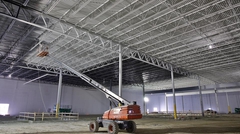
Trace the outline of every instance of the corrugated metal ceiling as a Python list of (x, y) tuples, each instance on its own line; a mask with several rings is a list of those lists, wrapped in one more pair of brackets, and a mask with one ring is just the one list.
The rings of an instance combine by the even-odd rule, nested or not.
[[(32, 48), (38, 44), (43, 44), (48, 45), (50, 54), (77, 70), (83, 72), (98, 81), (103, 83), (112, 79), (117, 86), (118, 74), (118, 46), (122, 44), (124, 57), (123, 65), (123, 84), (140, 85), (144, 80), (147, 90), (163, 89), (171, 87), (169, 67), (173, 65), (176, 78), (176, 87), (183, 87), (196, 86), (199, 82), (194, 79), (197, 75), (201, 76), (202, 84), (217, 83), (239, 82), (239, 55), (240, 1), (236, 0), (80, 0), (41, 0), (37, 1), (19, 0), (3, 0), (0, 5), (0, 23), (2, 27), (0, 30), (0, 53), (1, 59), (0, 74), (6, 77), (10, 74), (15, 77), (26, 79), (31, 79), (39, 75), (38, 69), (42, 74), (47, 73), (57, 73), (59, 66), (48, 58), (40, 58), (36, 56), (38, 50)], [(67, 71), (65, 84), (82, 85), (86, 85)], [(51, 78), (49, 77), (41, 80), (56, 82), (58, 78)], [(26, 71), (30, 69), (36, 69), (31, 71)]]

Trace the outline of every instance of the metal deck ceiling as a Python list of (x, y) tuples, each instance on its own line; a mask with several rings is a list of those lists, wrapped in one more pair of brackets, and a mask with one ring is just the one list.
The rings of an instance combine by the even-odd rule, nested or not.
[[(240, 0), (41, 0), (37, 1), (21, 0), (3, 0), (0, 4), (0, 22), (1, 26), (0, 33), (0, 74), (6, 78), (9, 74), (17, 78), (31, 79), (39, 75), (38, 69), (42, 74), (47, 73), (57, 73), (60, 67), (50, 59), (37, 57), (37, 48), (39, 44), (47, 45), (51, 56), (54, 56), (73, 68), (86, 74), (100, 82), (103, 83), (112, 79), (117, 85), (119, 44), (123, 47), (123, 52), (124, 58), (123, 65), (123, 83), (133, 85), (140, 84), (144, 81), (147, 90), (159, 89), (163, 89), (171, 87), (170, 75), (169, 71), (172, 65), (176, 78), (176, 87), (183, 87), (196, 86), (198, 83), (196, 79), (200, 76), (201, 84), (239, 82), (240, 78), (239, 57), (240, 4)], [(65, 70), (66, 84), (80, 85), (84, 85), (84, 82), (79, 82), (79, 79), (69, 72)], [(45, 81), (56, 82), (57, 78), (48, 77), (41, 80)]]

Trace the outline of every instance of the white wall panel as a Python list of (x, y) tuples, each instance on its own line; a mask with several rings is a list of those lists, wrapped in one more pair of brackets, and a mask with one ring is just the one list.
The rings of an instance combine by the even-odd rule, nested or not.
[[(187, 94), (183, 96), (184, 106), (184, 111), (187, 112), (190, 110), (190, 111), (195, 113), (199, 113), (201, 112), (200, 103), (200, 99), (199, 95), (189, 95)], [(149, 102), (148, 107), (150, 110), (151, 113), (153, 108), (156, 105), (164, 105), (164, 106), (161, 107), (159, 111), (165, 111), (165, 100), (163, 99), (164, 103), (160, 102), (157, 98), (164, 98), (166, 94), (162, 93), (158, 93), (156, 94), (152, 94), (154, 95), (147, 94), (147, 97), (149, 97)], [(213, 93), (209, 94), (204, 94), (202, 95), (203, 99), (203, 106), (204, 110), (207, 110), (209, 108), (210, 108), (215, 111), (218, 111), (216, 101), (215, 94)], [(240, 108), (240, 92), (236, 91), (234, 92), (230, 92), (228, 93), (230, 106), (233, 113), (235, 108)], [(219, 107), (220, 113), (228, 113), (228, 108), (227, 104), (226, 93), (224, 93), (220, 92), (222, 93), (217, 93), (218, 97)], [(177, 110), (177, 112), (182, 112), (183, 108), (182, 107), (182, 96), (176, 96)], [(169, 112), (173, 112), (173, 98), (172, 96), (168, 96), (168, 110)], [(229, 91), (233, 89), (228, 89)], [(164, 109), (164, 110), (160, 110), (163, 109)]]
[[(228, 106), (226, 97), (226, 93), (218, 93), (218, 97), (219, 107), (220, 113), (227, 113), (228, 111)], [(234, 103), (233, 101), (232, 104)]]
[[(30, 84), (23, 85), (24, 81), (11, 80), (7, 79), (0, 79), (0, 103), (9, 103), (9, 115), (17, 115), (21, 112), (25, 111), (30, 112), (46, 112), (50, 108), (52, 109), (56, 103), (57, 93), (57, 85), (45, 84), (40, 84), (36, 82), (28, 83)], [(68, 86), (63, 86), (62, 88), (61, 105), (72, 105), (72, 111), (77, 112), (81, 114), (103, 114), (103, 112), (109, 109), (109, 101), (103, 93), (97, 90), (94, 90), (94, 88), (90, 88), (88, 91), (87, 88), (72, 87)], [(124, 88), (122, 94), (124, 98), (130, 101), (137, 101), (138, 105), (142, 106), (143, 101), (142, 98), (142, 89), (137, 87), (132, 87), (128, 88)], [(118, 88), (113, 86), (114, 92), (118, 93)]]

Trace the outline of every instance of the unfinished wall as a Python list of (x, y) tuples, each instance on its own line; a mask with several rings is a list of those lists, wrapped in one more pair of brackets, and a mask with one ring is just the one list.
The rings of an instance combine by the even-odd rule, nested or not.
[[(6, 103), (10, 104), (9, 107), (9, 115), (17, 115), (20, 111), (35, 112), (46, 112), (49, 108), (53, 108), (56, 103), (57, 93), (57, 85), (45, 84), (34, 83), (30, 83), (26, 85), (23, 85), (23, 81), (12, 80), (4, 79), (0, 79), (0, 103)], [(62, 93), (62, 97), (61, 104), (68, 105), (72, 105), (73, 112), (78, 112), (81, 114), (100, 114), (108, 108), (108, 101), (102, 93), (98, 91), (87, 91), (86, 89), (80, 88), (75, 87), (63, 86)]]
[[(201, 112), (200, 102), (200, 98), (199, 95), (185, 95), (183, 96), (176, 96), (177, 110), (177, 112), (187, 112), (189, 111), (197, 113)], [(210, 108), (213, 110), (217, 111), (220, 113), (228, 113), (228, 109), (226, 93), (217, 93), (217, 97), (219, 105), (219, 112), (218, 110), (217, 104), (216, 101), (215, 94), (204, 94), (202, 95), (203, 101), (203, 109), (205, 110)], [(149, 112), (153, 112), (154, 110), (152, 109), (157, 108), (159, 112), (166, 112), (165, 98), (165, 94), (163, 93), (159, 93), (157, 94), (147, 94), (147, 97), (149, 97), (149, 101), (147, 104), (147, 109), (149, 109)], [(234, 112), (234, 110), (237, 106), (238, 109), (240, 106), (240, 91), (238, 92), (229, 92), (228, 94), (229, 102), (231, 109), (232, 112)], [(169, 112), (173, 112), (173, 97), (167, 97), (167, 101), (168, 109)]]
[[(33, 82), (23, 86), (24, 81), (13, 80), (5, 79), (0, 79), (0, 103), (6, 103), (10, 104), (9, 107), (9, 115), (17, 115), (21, 112), (27, 111), (28, 112), (47, 112), (49, 108), (53, 108), (56, 103), (57, 93), (57, 85), (45, 84), (41, 84)], [(103, 93), (93, 88), (84, 88), (67, 86), (63, 86), (62, 89), (61, 105), (72, 105), (72, 111), (77, 112), (81, 114), (101, 114), (105, 111), (109, 109), (109, 101)], [(123, 87), (123, 91), (122, 96), (126, 99), (130, 101), (136, 100), (140, 106), (142, 104), (142, 91), (137, 89), (137, 90), (133, 87)], [(113, 91), (118, 94), (118, 87), (113, 87)]]

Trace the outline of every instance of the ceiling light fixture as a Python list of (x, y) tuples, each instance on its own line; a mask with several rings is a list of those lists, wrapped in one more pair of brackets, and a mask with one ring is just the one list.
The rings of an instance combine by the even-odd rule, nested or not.
[(11, 78), (11, 74), (9, 74), (8, 77)]
[(212, 45), (209, 45), (209, 49), (212, 49), (213, 48)]

